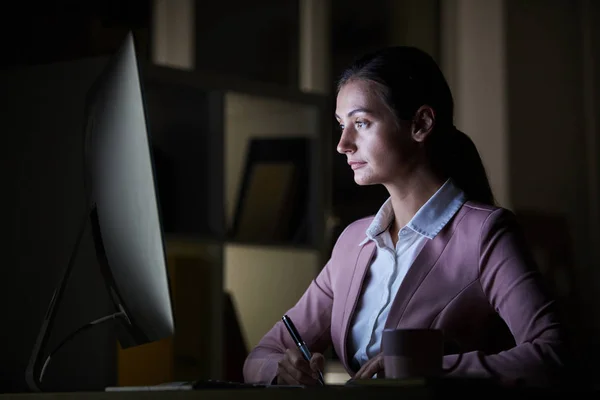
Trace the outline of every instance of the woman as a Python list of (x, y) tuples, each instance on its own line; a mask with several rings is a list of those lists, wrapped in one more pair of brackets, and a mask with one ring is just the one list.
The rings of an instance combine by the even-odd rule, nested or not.
[(543, 290), (540, 277), (511, 213), (495, 205), (485, 171), (474, 144), (453, 126), (453, 98), (443, 75), (431, 57), (416, 48), (394, 47), (362, 57), (343, 73), (338, 86), (336, 115), (341, 133), (337, 151), (346, 156), (358, 185), (383, 184), (390, 196), (375, 216), (359, 220), (348, 226), (338, 239), (329, 261), (298, 302), (288, 313), (313, 354), (310, 362), (304, 361), (282, 323), (276, 323), (250, 354), (243, 368), (246, 382), (316, 385), (317, 372), (325, 367), (322, 353), (331, 344), (349, 373), (355, 380), (385, 375), (381, 350), (381, 336), (384, 328), (441, 328), (448, 343), (456, 343), (455, 349), (446, 345), (445, 367), (455, 364), (459, 352), (463, 355), (451, 376), (494, 377), (506, 381), (520, 380), (533, 385), (544, 385), (555, 379), (562, 366), (563, 346), (562, 331), (551, 300)]

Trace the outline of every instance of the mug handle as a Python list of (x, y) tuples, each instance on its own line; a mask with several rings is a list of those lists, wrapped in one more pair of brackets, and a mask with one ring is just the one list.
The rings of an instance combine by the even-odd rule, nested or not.
[[(455, 370), (458, 366), (462, 360), (463, 354), (461, 351), (459, 354), (458, 352), (458, 357), (456, 361), (455, 361), (453, 365), (447, 368), (442, 368), (442, 373), (446, 374), (451, 372)], [(456, 344), (457, 348), (460, 348), (460, 346), (455, 340), (449, 339)]]
[(463, 355), (462, 351), (461, 353), (458, 353), (458, 357), (456, 361), (455, 361), (453, 365), (447, 368), (442, 368), (442, 373), (446, 374), (451, 372), (455, 370), (461, 362)]

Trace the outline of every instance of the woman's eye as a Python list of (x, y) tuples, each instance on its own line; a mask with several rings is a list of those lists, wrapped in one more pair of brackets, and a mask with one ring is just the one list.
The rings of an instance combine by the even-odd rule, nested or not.
[(340, 130), (342, 130), (343, 131), (345, 127), (343, 124), (340, 124), (339, 126)]
[(355, 124), (356, 127), (359, 128), (365, 128), (367, 127), (367, 123), (364, 121), (356, 121)]

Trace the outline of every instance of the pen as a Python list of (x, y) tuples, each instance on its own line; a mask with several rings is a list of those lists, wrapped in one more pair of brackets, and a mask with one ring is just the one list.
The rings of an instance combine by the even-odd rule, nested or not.
[[(282, 316), (282, 320), (292, 338), (297, 345), (305, 360), (310, 362), (312, 355), (307, 346), (296, 329), (291, 319), (286, 315)], [(319, 376), (318, 380), (321, 385), (325, 385), (324, 378), (322, 372), (318, 370)]]

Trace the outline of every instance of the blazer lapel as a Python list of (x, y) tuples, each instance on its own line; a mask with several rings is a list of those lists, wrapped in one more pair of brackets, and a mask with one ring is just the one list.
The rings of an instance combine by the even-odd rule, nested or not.
[(393, 329), (397, 328), (409, 302), (425, 278), (430, 272), (440, 257), (444, 249), (445, 249), (454, 230), (454, 224), (448, 224), (435, 238), (427, 242), (409, 269), (394, 299), (385, 325), (385, 329)]
[(342, 332), (341, 341), (343, 352), (339, 355), (341, 360), (348, 370), (350, 369), (348, 357), (347, 339), (348, 337), (349, 326), (355, 311), (364, 281), (371, 261), (375, 253), (376, 246), (374, 242), (370, 241), (361, 247), (356, 261), (347, 297), (346, 297), (342, 321)]

